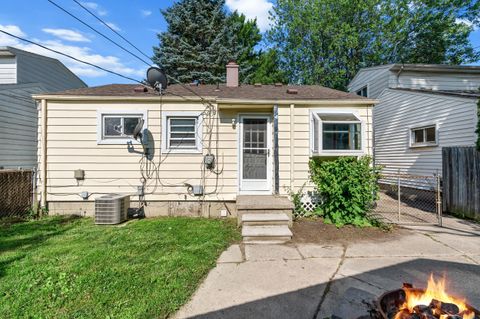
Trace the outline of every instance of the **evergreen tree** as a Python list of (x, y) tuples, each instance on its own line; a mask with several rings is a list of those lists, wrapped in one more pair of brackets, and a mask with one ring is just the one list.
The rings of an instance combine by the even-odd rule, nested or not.
[(279, 69), (279, 59), (277, 51), (273, 49), (268, 50), (263, 52), (260, 52), (255, 64), (255, 71), (251, 78), (250, 83), (254, 84), (255, 83), (269, 84), (282, 83), (288, 83), (288, 79), (284, 71)]
[(154, 48), (154, 55), (153, 60), (166, 71), (166, 73), (184, 83), (191, 82), (195, 80), (206, 83), (216, 83), (222, 81), (225, 65), (229, 58), (227, 48), (225, 48), (225, 28), (226, 14), (224, 10), (224, 0), (181, 0), (165, 10), (162, 13), (168, 25), (168, 31), (157, 34), (161, 44)]
[(234, 12), (227, 16), (224, 7), (224, 0), (181, 0), (162, 12), (168, 24), (168, 30), (157, 35), (160, 41), (159, 47), (154, 47), (154, 61), (165, 70), (167, 74), (174, 77), (183, 83), (187, 83), (196, 80), (202, 83), (217, 83), (225, 81), (225, 65), (230, 61), (236, 61), (240, 66), (240, 80), (247, 83), (255, 70), (253, 66), (258, 58), (258, 54), (255, 50), (255, 46), (260, 42), (261, 36), (255, 20), (251, 21), (246, 20), (245, 15)]
[(256, 20), (247, 20), (244, 15), (235, 11), (228, 16), (226, 23), (226, 29), (228, 33), (226, 37), (227, 42), (227, 46), (231, 51), (232, 60), (234, 60), (240, 65), (240, 81), (243, 83), (249, 83), (256, 72), (255, 66), (260, 56), (260, 52), (257, 52), (255, 48), (262, 39)]

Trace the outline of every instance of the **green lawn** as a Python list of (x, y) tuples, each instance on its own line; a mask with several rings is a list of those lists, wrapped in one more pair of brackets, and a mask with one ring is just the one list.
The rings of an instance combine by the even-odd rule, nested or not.
[(188, 300), (202, 279), (214, 265), (219, 254), (231, 243), (240, 239), (234, 221), (193, 218), (164, 218), (137, 220), (121, 226), (97, 226), (88, 218), (49, 217), (38, 221), (24, 222), (8, 226), (0, 225), (0, 318), (163, 318), (173, 313)]

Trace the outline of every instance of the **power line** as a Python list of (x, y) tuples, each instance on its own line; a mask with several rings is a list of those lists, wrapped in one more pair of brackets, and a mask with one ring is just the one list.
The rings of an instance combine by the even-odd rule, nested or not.
[(99, 31), (70, 12), (51, 0), (46, 0), (64, 12), (84, 25), (110, 42), (121, 49), (135, 57), (140, 61), (144, 63), (149, 66), (151, 66), (151, 64), (147, 62), (134, 53), (122, 46), (117, 43), (104, 34)]
[[(150, 67), (152, 65), (133, 53), (129, 50), (120, 45), (113, 40), (108, 37), (68, 11), (53, 1), (51, 0), (46, 0), (48, 1), (75, 19), (83, 24), (115, 45), (138, 59)], [(112, 28), (105, 22), (77, 1), (72, 0), (86, 10), (96, 18), (103, 24), (107, 26), (111, 30), (121, 37), (124, 40), (132, 46), (144, 56), (148, 58), (153, 64), (156, 64), (151, 57), (149, 57), (134, 45), (128, 40), (117, 32)], [(211, 103), (207, 101), (200, 95), (188, 86), (183, 83), (177, 79), (167, 74), (167, 77), (183, 87), (185, 89), (201, 99), (202, 103), (206, 104), (211, 106)]]
[(108, 73), (113, 74), (128, 80), (144, 85), (141, 81), (135, 79), (107, 69), (89, 62), (79, 59), (67, 54), (50, 48), (36, 42), (20, 37), (6, 31), (0, 29), (0, 32), (17, 39), (37, 46), (47, 50), (55, 53), (69, 58), (76, 61), (96, 68)]
[(127, 39), (118, 32), (107, 23), (90, 10), (79, 2), (80, 1), (74, 0), (73, 1), (94, 17), (100, 22), (104, 25), (121, 38), (131, 46), (134, 48), (141, 54), (148, 59), (153, 61), (150, 57), (140, 50), (140, 49)]

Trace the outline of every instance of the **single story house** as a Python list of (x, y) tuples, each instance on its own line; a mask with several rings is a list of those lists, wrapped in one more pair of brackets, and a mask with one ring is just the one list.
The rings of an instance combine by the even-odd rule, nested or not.
[[(41, 146), (39, 161), (41, 200), (53, 214), (94, 214), (94, 198), (109, 193), (128, 194), (145, 202), (145, 216), (168, 215), (234, 216), (236, 212), (235, 202), (240, 195), (288, 195), (288, 188), (297, 189), (309, 181), (309, 161), (312, 156), (368, 155), (372, 153), (372, 107), (375, 101), (364, 97), (319, 86), (285, 85), (238, 85), (238, 64), (229, 64), (226, 85), (171, 85), (161, 94), (138, 85), (116, 84), (36, 95), (35, 99), (40, 103), (39, 138)], [(133, 138), (134, 128), (143, 120), (143, 144)]]
[(412, 175), (429, 176), (442, 173), (442, 147), (457, 146), (474, 146), (477, 137), (475, 132), (477, 121), (477, 103), (480, 96), (480, 66), (460, 66), (421, 64), (390, 64), (361, 69), (349, 84), (349, 91), (365, 97), (377, 99), (378, 103), (373, 110), (374, 136), (374, 156), (376, 164), (384, 166), (383, 171), (387, 173), (400, 173)]
[(36, 167), (37, 161), (37, 106), (31, 95), (43, 92), (50, 92), (85, 87), (87, 85), (58, 60), (11, 47), (0, 47), (0, 134), (1, 138), (0, 143), (0, 169), (14, 169), (21, 168), (30, 169)]

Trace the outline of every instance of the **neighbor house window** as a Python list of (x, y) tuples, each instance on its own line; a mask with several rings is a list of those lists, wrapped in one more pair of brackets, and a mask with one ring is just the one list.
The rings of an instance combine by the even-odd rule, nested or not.
[(98, 115), (97, 136), (97, 142), (100, 144), (123, 144), (132, 141), (134, 129), (142, 119), (145, 121), (144, 128), (146, 127), (146, 112), (128, 112), (122, 111), (118, 112), (106, 111), (99, 111)]
[(433, 146), (437, 145), (437, 130), (436, 125), (428, 125), (430, 126), (419, 127), (411, 129), (410, 139), (410, 144), (412, 147)]
[(368, 91), (367, 86), (364, 86), (364, 87), (357, 91), (356, 92), (357, 95), (365, 97), (368, 97)]
[(358, 153), (362, 152), (362, 122), (358, 116), (354, 113), (347, 112), (343, 113), (332, 113), (312, 112), (312, 127), (311, 131), (312, 137), (312, 154), (344, 154)]
[(200, 114), (187, 112), (185, 113), (180, 112), (176, 113), (168, 113), (164, 114), (162, 135), (162, 149), (166, 151), (181, 152), (200, 152), (202, 148), (201, 138), (202, 134), (201, 130), (202, 124)]

